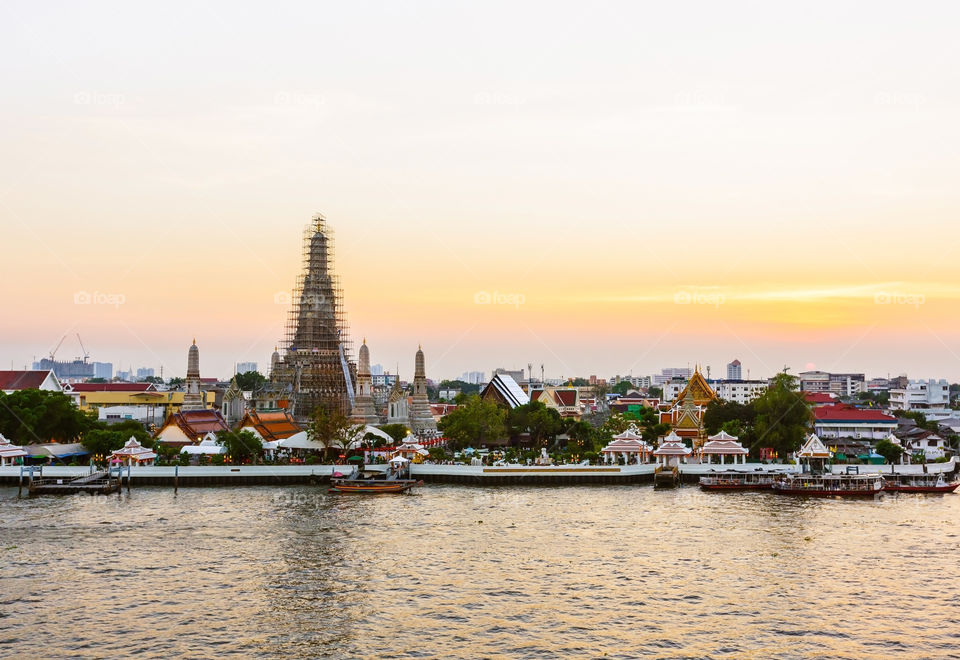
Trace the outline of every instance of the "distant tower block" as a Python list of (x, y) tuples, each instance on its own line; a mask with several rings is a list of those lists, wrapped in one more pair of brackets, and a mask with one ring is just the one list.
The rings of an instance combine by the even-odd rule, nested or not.
[(418, 347), (415, 359), (415, 372), (413, 386), (413, 393), (409, 413), (409, 423), (414, 434), (420, 436), (437, 432), (436, 422), (431, 412), (427, 392), (424, 355), (422, 347)]
[(206, 408), (203, 394), (200, 390), (199, 351), (195, 339), (188, 352), (188, 361), (186, 379), (185, 385), (186, 389), (182, 410), (202, 410)]
[(354, 422), (360, 424), (375, 425), (379, 423), (379, 418), (376, 411), (372, 395), (372, 380), (370, 372), (370, 363), (369, 350), (364, 339), (359, 351), (359, 355), (357, 375), (357, 389), (354, 408), (351, 417)]
[(293, 293), (281, 359), (273, 364), (273, 381), (289, 390), (291, 412), (298, 422), (306, 422), (318, 407), (350, 416), (352, 409), (350, 398), (356, 379), (356, 366), (345, 358), (350, 352), (348, 333), (339, 282), (332, 270), (333, 256), (333, 240), (331, 231), (322, 215), (316, 215), (306, 228), (303, 239), (303, 271), (298, 277)]

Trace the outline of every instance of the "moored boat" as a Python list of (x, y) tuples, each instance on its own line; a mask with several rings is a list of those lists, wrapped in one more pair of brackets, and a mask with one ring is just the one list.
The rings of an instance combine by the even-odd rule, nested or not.
[(332, 478), (328, 492), (343, 494), (378, 494), (401, 493), (423, 484), (423, 480), (401, 478), (399, 469), (396, 473), (392, 470), (385, 473), (371, 470), (356, 469), (350, 476), (339, 478)]
[(935, 474), (921, 474), (913, 475), (892, 473), (883, 475), (884, 483), (884, 490), (892, 492), (923, 493), (952, 493), (960, 486), (960, 481), (948, 481), (943, 473)]
[(772, 488), (777, 494), (817, 497), (867, 497), (876, 495), (883, 490), (884, 481), (880, 474), (807, 474), (784, 475), (773, 483)]
[(771, 489), (774, 482), (777, 478), (777, 474), (770, 472), (726, 472), (702, 476), (698, 482), (702, 490), (719, 491), (762, 490)]

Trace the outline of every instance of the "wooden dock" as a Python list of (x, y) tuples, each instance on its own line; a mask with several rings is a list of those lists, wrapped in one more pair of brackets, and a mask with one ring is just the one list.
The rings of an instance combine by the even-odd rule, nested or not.
[(71, 477), (43, 477), (42, 468), (30, 467), (24, 467), (21, 473), (21, 490), (23, 485), (23, 475), (28, 477), (27, 487), (29, 495), (71, 495), (79, 493), (85, 493), (93, 495), (101, 495), (115, 492), (120, 488), (122, 481), (122, 468), (116, 468), (106, 471), (91, 472), (90, 474)]
[(678, 467), (674, 466), (673, 467), (657, 466), (654, 472), (654, 488), (675, 488), (679, 486), (681, 482), (680, 472)]

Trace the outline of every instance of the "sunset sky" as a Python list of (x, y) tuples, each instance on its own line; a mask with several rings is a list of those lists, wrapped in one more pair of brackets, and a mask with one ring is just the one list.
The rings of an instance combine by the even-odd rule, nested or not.
[(58, 359), (79, 356), (78, 331), (93, 359), (183, 375), (188, 345), (197, 337), (203, 376), (229, 376), (236, 361), (257, 361), (264, 371), (285, 324), (287, 295), (301, 266), (301, 230), (315, 212), (322, 212), (336, 231), (336, 268), (342, 280), (354, 347), (366, 336), (373, 362), (411, 378), (417, 343), (423, 343), (429, 378), (544, 363), (547, 377), (656, 373), (668, 366), (709, 365), (715, 377), (735, 357), (757, 378), (785, 367), (960, 379), (960, 16), (958, 3), (521, 3), (160, 3), (10, 3), (0, 4), (0, 210), (3, 313), (0, 317), (0, 368), (20, 368), (47, 354), (67, 332)]

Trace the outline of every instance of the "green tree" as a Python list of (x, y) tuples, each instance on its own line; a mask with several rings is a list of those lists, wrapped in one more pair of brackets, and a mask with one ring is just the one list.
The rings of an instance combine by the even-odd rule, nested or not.
[(262, 453), (263, 449), (261, 440), (252, 432), (248, 430), (241, 430), (239, 431), (222, 431), (217, 434), (218, 441), (226, 448), (227, 454), (234, 463), (241, 463), (248, 459), (255, 464)]
[(314, 409), (309, 425), (306, 430), (310, 439), (324, 445), (328, 454), (333, 450), (346, 450), (355, 437), (361, 432), (363, 425), (353, 425), (348, 417), (338, 410), (331, 411), (319, 406)]
[(619, 413), (612, 413), (599, 429), (603, 437), (610, 438), (627, 430), (631, 424), (631, 420)]
[(75, 439), (96, 425), (94, 416), (80, 411), (73, 403), (71, 397), (63, 393), (34, 389), (16, 391), (9, 394), (0, 392), (0, 432), (9, 439), (22, 444), (43, 443), (53, 441), (67, 442)]
[(478, 394), (482, 385), (478, 384), (466, 383), (466, 381), (458, 380), (442, 380), (437, 389), (443, 390), (447, 390), (451, 389), (458, 390), (462, 393), (467, 395), (472, 394)]
[(447, 438), (454, 449), (460, 449), (476, 443), (481, 445), (502, 439), (506, 434), (506, 411), (492, 402), (483, 400), (477, 395), (470, 395), (463, 404), (442, 418), (438, 426)]
[(402, 424), (386, 424), (379, 427), (379, 429), (392, 437), (397, 445), (404, 442), (408, 434), (408, 429), (406, 425)]
[(585, 421), (584, 420), (574, 421), (568, 425), (566, 432), (570, 439), (568, 446), (568, 450), (581, 456), (586, 452), (591, 452), (595, 450), (595, 441), (598, 435), (598, 431), (592, 425)]
[(532, 444), (539, 446), (544, 445), (564, 430), (564, 423), (562, 418), (556, 410), (548, 407), (540, 401), (533, 401), (510, 410), (507, 414), (508, 433), (514, 437), (523, 433), (529, 433)]
[(163, 384), (163, 379), (157, 376), (148, 376), (143, 379), (143, 382), (155, 384)]
[(662, 388), (656, 387), (650, 387), (647, 392), (649, 397), (654, 398), (662, 398), (663, 394)]
[(175, 390), (183, 387), (185, 383), (185, 379), (180, 377), (173, 377), (175, 378), (170, 378), (167, 382), (168, 387)]
[(428, 449), (429, 455), (429, 459), (436, 462), (440, 462), (448, 459), (447, 453), (443, 447), (432, 447)]
[(103, 422), (97, 422), (95, 427), (107, 430), (122, 432), (128, 440), (130, 436), (135, 437), (140, 444), (151, 449), (154, 445), (154, 440), (150, 434), (139, 421), (128, 419), (112, 424), (107, 424)]
[(267, 380), (267, 378), (257, 371), (248, 371), (241, 374), (237, 374), (235, 377), (239, 388), (243, 391), (255, 391), (261, 389), (264, 384)]
[(718, 433), (727, 422), (737, 421), (741, 430), (752, 427), (756, 420), (756, 410), (752, 403), (745, 404), (719, 399), (715, 399), (709, 403), (703, 417), (704, 430), (710, 435)]
[(611, 388), (611, 392), (616, 394), (625, 395), (629, 390), (635, 389), (632, 384), (628, 381), (624, 380), (619, 382)]
[(123, 447), (129, 436), (123, 432), (119, 431), (103, 429), (93, 429), (84, 433), (81, 443), (92, 456), (103, 457), (99, 460), (104, 460), (109, 457), (110, 453)]
[(904, 452), (903, 448), (887, 439), (885, 438), (878, 442), (875, 449), (876, 453), (884, 457), (884, 458), (888, 464), (895, 464), (900, 458)]
[(797, 378), (783, 371), (775, 376), (765, 393), (754, 401), (752, 405), (756, 412), (755, 435), (751, 446), (756, 453), (761, 447), (772, 447), (781, 457), (799, 449), (809, 429), (812, 419), (812, 413), (802, 393), (796, 390)]

